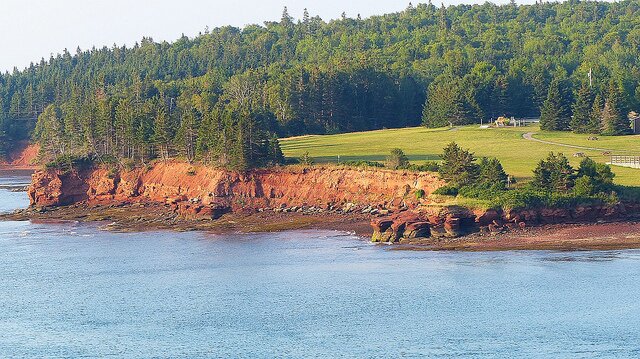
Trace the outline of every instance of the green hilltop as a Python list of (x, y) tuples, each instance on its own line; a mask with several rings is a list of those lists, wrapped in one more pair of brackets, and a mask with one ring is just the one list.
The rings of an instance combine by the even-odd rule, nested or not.
[[(597, 141), (589, 140), (590, 135), (565, 132), (540, 131), (538, 126), (531, 126), (511, 128), (480, 128), (476, 125), (462, 127), (429, 129), (422, 127), (405, 128), (332, 135), (320, 135), (304, 136), (281, 139), (281, 145), (285, 155), (291, 157), (299, 157), (306, 153), (317, 162), (357, 161), (359, 160), (384, 162), (391, 148), (401, 148), (412, 163), (420, 164), (426, 161), (439, 161), (443, 149), (449, 142), (455, 142), (474, 153), (476, 157), (494, 157), (500, 160), (506, 172), (512, 175), (521, 182), (529, 181), (533, 175), (533, 170), (540, 160), (544, 159), (550, 152), (563, 153), (569, 158), (572, 165), (576, 168), (582, 158), (573, 155), (581, 153), (600, 163), (608, 162), (611, 156), (602, 154), (608, 152), (619, 155), (640, 155), (640, 136), (600, 136)], [(613, 166), (613, 170), (616, 175), (615, 182), (623, 185), (640, 186), (640, 170)], [(522, 138), (526, 133), (533, 133), (532, 138), (574, 146), (598, 148), (600, 150), (592, 150), (548, 144)]]

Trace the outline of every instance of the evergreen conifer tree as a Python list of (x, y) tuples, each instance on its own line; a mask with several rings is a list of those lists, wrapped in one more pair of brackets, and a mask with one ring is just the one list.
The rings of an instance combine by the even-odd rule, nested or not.
[(604, 102), (600, 94), (596, 94), (592, 106), (590, 115), (590, 119), (588, 128), (590, 133), (600, 133), (602, 130), (602, 113), (604, 106)]
[(630, 123), (628, 119), (628, 113), (625, 109), (624, 103), (620, 89), (616, 83), (612, 81), (609, 86), (609, 90), (602, 113), (602, 134), (607, 135), (621, 135), (628, 134), (630, 130)]
[(586, 133), (590, 132), (590, 125), (592, 117), (591, 111), (592, 111), (593, 97), (589, 84), (583, 83), (578, 92), (576, 100), (573, 106), (573, 116), (570, 123), (571, 130), (576, 133)]
[(543, 104), (541, 111), (540, 123), (541, 129), (546, 130), (561, 131), (568, 130), (571, 119), (571, 113), (570, 108), (565, 91), (560, 80), (554, 79), (549, 85), (547, 97)]

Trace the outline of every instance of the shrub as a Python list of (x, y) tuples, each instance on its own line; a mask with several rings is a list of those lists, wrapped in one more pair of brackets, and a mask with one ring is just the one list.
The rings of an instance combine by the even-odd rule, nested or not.
[(291, 165), (300, 164), (300, 159), (298, 158), (286, 157), (284, 161), (284, 164), (287, 165)]
[(74, 170), (81, 170), (93, 167), (95, 161), (94, 157), (86, 156), (66, 155), (62, 155), (57, 157), (52, 161), (44, 165), (46, 169), (55, 169), (59, 170), (63, 172), (68, 172)]
[(121, 160), (121, 165), (125, 170), (129, 171), (133, 170), (136, 166), (136, 164), (134, 160), (130, 159), (125, 159)]
[(346, 166), (353, 167), (373, 167), (380, 168), (384, 167), (384, 164), (374, 161), (358, 160), (360, 161), (345, 161), (340, 164), (342, 164)]
[(449, 186), (444, 186), (437, 189), (432, 193), (439, 195), (456, 196), (458, 195), (458, 189), (457, 187), (448, 185)]
[(118, 173), (118, 168), (116, 167), (111, 167), (108, 172), (107, 175), (107, 177), (111, 179), (116, 178), (116, 176)]
[(442, 178), (453, 185), (462, 186), (474, 183), (478, 177), (479, 170), (478, 165), (474, 163), (475, 159), (473, 153), (463, 149), (453, 142), (444, 148), (444, 153), (442, 154), (443, 162), (439, 169), (439, 172)]
[(512, 209), (520, 209), (538, 207), (545, 203), (545, 195), (525, 187), (524, 189), (518, 189), (504, 192), (500, 197), (496, 199), (496, 203), (502, 208), (507, 210)]
[(584, 175), (575, 180), (573, 191), (574, 194), (580, 196), (587, 196), (591, 195), (595, 193), (595, 187), (592, 178), (588, 176)]
[(120, 162), (119, 161), (117, 157), (113, 155), (102, 155), (96, 157), (96, 162), (103, 165), (116, 165)]
[(458, 194), (465, 197), (470, 198), (475, 198), (485, 200), (494, 200), (503, 194), (505, 190), (504, 184), (500, 183), (490, 183), (487, 182), (474, 185), (464, 186), (459, 189)]
[(531, 184), (536, 188), (549, 191), (569, 191), (573, 186), (573, 176), (574, 170), (570, 165), (568, 159), (562, 153), (555, 155), (552, 151), (548, 156), (546, 160), (541, 160), (534, 171), (534, 178)]
[(613, 190), (622, 200), (627, 201), (640, 202), (640, 187), (623, 186), (619, 185), (612, 186)]
[(308, 151), (304, 153), (303, 154), (299, 159), (299, 163), (304, 165), (309, 166), (314, 164), (314, 161), (312, 157), (310, 156)]
[(400, 148), (394, 148), (389, 155), (386, 160), (386, 166), (392, 169), (396, 169), (405, 168), (409, 166), (409, 162), (408, 158)]
[(421, 199), (425, 197), (425, 191), (421, 189), (419, 189), (415, 191), (416, 200), (417, 199)]
[(478, 180), (482, 183), (487, 183), (493, 185), (501, 186), (503, 190), (506, 186), (508, 181), (508, 176), (504, 170), (499, 160), (495, 158), (488, 158), (484, 157), (480, 160), (479, 167), (479, 178)]
[(440, 165), (435, 161), (428, 161), (421, 165), (415, 164), (409, 164), (405, 169), (412, 171), (421, 172), (438, 172), (440, 168)]
[[(595, 161), (590, 158), (584, 158), (580, 164), (577, 173), (578, 178), (587, 177), (590, 181), (591, 186), (592, 186), (590, 194), (594, 194), (602, 192), (610, 192), (613, 188), (613, 181), (615, 174), (611, 171), (611, 167), (605, 164), (596, 163)], [(578, 186), (577, 180), (575, 186)], [(580, 186), (584, 187), (584, 183)], [(586, 180), (581, 180), (585, 183)], [(585, 188), (580, 189), (584, 190)]]

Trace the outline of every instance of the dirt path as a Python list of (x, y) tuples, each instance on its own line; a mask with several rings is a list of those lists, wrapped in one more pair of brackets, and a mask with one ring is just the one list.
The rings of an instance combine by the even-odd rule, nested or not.
[(573, 145), (566, 144), (538, 139), (532, 136), (536, 133), (532, 132), (530, 132), (523, 134), (523, 138), (527, 140), (533, 141), (546, 144), (559, 146), (578, 149), (597, 151), (609, 152), (613, 152), (616, 150), (610, 149), (598, 148)]

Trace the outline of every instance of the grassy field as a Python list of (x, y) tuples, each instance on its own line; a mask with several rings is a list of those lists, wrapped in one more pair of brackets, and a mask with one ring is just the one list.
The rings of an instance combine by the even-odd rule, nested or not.
[[(538, 127), (502, 128), (481, 129), (476, 125), (449, 129), (429, 129), (422, 127), (383, 130), (335, 135), (316, 135), (281, 139), (281, 145), (286, 157), (298, 157), (307, 151), (316, 162), (334, 162), (350, 160), (364, 160), (383, 161), (392, 148), (401, 148), (412, 162), (419, 163), (429, 160), (438, 160), (444, 146), (452, 141), (474, 152), (477, 157), (485, 156), (498, 158), (508, 172), (520, 181), (529, 179), (538, 161), (548, 155), (551, 151), (563, 153), (568, 156), (574, 166), (578, 165), (580, 158), (574, 158), (573, 153), (582, 152), (599, 162), (605, 162), (610, 158), (603, 155), (601, 150), (583, 150), (525, 140), (522, 135), (530, 131), (536, 133), (533, 138), (566, 144), (614, 150), (613, 154), (633, 154), (640, 155), (640, 136), (608, 137), (600, 136), (598, 141), (587, 141), (588, 136), (562, 132), (541, 132)], [(628, 185), (640, 186), (640, 170), (617, 167), (613, 167), (616, 174), (616, 183)]]
[(593, 135), (576, 134), (569, 132), (554, 132), (546, 131), (537, 133), (534, 137), (542, 140), (570, 144), (580, 146), (596, 148), (608, 149), (612, 151), (612, 153), (622, 155), (627, 154), (640, 156), (640, 135), (630, 136), (597, 136), (597, 141), (587, 139)]

